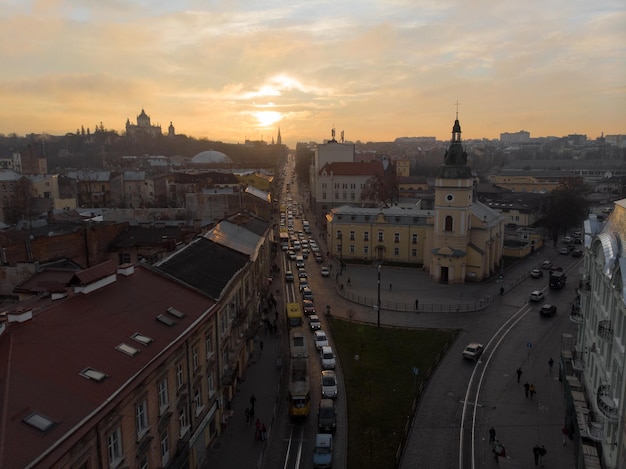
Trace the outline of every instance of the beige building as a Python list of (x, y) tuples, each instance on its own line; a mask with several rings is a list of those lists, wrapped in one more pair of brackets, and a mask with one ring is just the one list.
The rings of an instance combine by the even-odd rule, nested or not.
[(350, 259), (374, 260), (422, 265), (432, 278), (442, 283), (452, 284), (483, 280), (498, 271), (503, 253), (504, 229), (504, 218), (492, 209), (474, 199), (473, 183), (474, 178), (467, 164), (467, 155), (461, 143), (461, 130), (458, 118), (454, 124), (451, 145), (447, 151), (436, 181), (434, 211), (420, 210), (419, 205), (411, 209), (392, 207), (387, 209), (346, 207), (333, 208), (327, 216), (328, 244), (335, 256), (343, 260)]
[(499, 187), (510, 190), (514, 192), (529, 192), (548, 193), (555, 189), (566, 180), (576, 178), (575, 174), (570, 172), (562, 171), (527, 170), (505, 169), (500, 172), (500, 174), (490, 176), (489, 181)]

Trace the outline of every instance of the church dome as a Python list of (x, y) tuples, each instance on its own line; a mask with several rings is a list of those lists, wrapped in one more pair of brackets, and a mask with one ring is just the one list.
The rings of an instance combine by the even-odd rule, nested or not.
[(197, 154), (192, 158), (191, 162), (195, 164), (229, 164), (233, 162), (227, 155), (221, 152), (212, 150), (207, 150)]

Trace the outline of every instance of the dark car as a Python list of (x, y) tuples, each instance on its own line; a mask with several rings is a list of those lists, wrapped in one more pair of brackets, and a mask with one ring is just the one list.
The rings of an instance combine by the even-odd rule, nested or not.
[(554, 316), (556, 313), (557, 309), (555, 305), (547, 304), (547, 303), (542, 306), (540, 310), (540, 314), (543, 316)]
[(332, 399), (322, 399), (319, 405), (318, 414), (318, 431), (325, 433), (334, 433), (336, 426), (336, 417), (335, 404)]
[(572, 251), (572, 257), (576, 257), (577, 258), (582, 256), (582, 250), (578, 249), (574, 249), (576, 250)]

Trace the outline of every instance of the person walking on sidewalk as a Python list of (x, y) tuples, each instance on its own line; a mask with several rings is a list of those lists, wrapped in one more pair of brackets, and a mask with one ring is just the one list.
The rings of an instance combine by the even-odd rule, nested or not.
[(531, 383), (529, 387), (530, 399), (532, 400), (534, 396), (536, 391), (534, 386), (535, 385)]
[(250, 417), (250, 409), (247, 407), (244, 412), (246, 420), (246, 424), (249, 423)]
[(491, 427), (489, 430), (489, 442), (490, 444), (494, 442), (495, 441), (496, 431), (494, 427)]
[(528, 382), (527, 382), (524, 384), (525, 396), (527, 399), (529, 396), (529, 392), (530, 386)]
[(536, 444), (533, 448), (533, 452), (535, 464), (536, 467), (539, 464), (540, 448), (538, 444)]
[(551, 357), (548, 362), (550, 375), (552, 375), (554, 361)]
[(543, 466), (544, 462), (544, 458), (547, 453), (547, 450), (546, 450), (544, 445), (541, 445), (540, 449), (539, 447), (539, 464)]
[(255, 424), (255, 439), (260, 441), (261, 439), (261, 422), (257, 417)]
[(262, 441), (266, 441), (267, 439), (267, 429), (264, 423), (262, 423), (261, 426), (261, 439)]
[(254, 394), (252, 394), (250, 398), (251, 410), (253, 413), (255, 406), (256, 398)]
[(563, 446), (566, 446), (567, 440), (569, 434), (569, 430), (566, 424), (562, 429), (562, 436), (563, 434), (562, 442)]
[(416, 312), (419, 308), (419, 301), (417, 298), (415, 301), (415, 306)]
[(520, 383), (520, 379), (523, 372), (522, 372), (521, 368), (519, 368), (516, 370), (517, 378), (517, 382)]

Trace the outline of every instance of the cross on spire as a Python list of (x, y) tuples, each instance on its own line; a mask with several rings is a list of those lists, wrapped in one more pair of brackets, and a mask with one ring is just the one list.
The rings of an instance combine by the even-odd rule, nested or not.
[(456, 118), (458, 121), (458, 112), (460, 104), (458, 100), (457, 100), (455, 104), (456, 108)]

